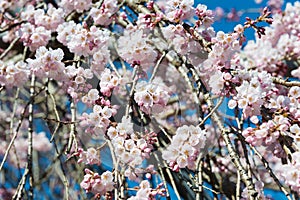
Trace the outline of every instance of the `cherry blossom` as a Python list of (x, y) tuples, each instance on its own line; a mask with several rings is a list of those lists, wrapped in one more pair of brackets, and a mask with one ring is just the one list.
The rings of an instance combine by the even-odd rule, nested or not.
[(184, 126), (178, 128), (175, 135), (172, 139), (171, 143), (163, 153), (163, 158), (167, 161), (174, 171), (179, 168), (183, 168), (187, 167), (191, 169), (195, 168), (195, 160), (199, 155), (203, 149), (205, 145), (207, 137), (205, 130), (202, 130), (198, 127), (192, 126), (188, 126), (184, 125)]
[(115, 0), (105, 0), (105, 1), (101, 3), (101, 7), (99, 8), (92, 7), (90, 14), (91, 15), (93, 19), (95, 24), (97, 25), (97, 24), (106, 26), (110, 24), (112, 22), (114, 13), (118, 10), (117, 1)]
[(137, 27), (128, 27), (125, 31), (123, 36), (122, 36), (118, 39), (118, 43), (119, 53), (120, 55), (124, 60), (132, 65), (137, 64), (147, 69), (151, 66), (154, 66), (154, 62), (157, 56), (157, 52), (153, 49), (155, 48), (149, 44), (150, 42), (148, 38), (144, 35), (142, 30), (137, 29)]
[[(94, 199), (154, 199), (166, 197), (173, 199), (200, 199), (211, 192), (215, 199), (270, 199), (265, 189), (271, 187), (280, 190), (288, 200), (296, 199), (300, 193), (299, 171), (300, 127), (300, 58), (300, 5), (299, 1), (284, 4), (284, 0), (268, 0), (266, 8), (238, 10), (234, 8), (210, 10), (206, 4), (197, 4), (192, 0), (158, 0), (154, 1), (126, 0), (122, 1), (112, 0), (93, 1), (89, 0), (30, 1), (0, 0), (0, 155), (1, 159), (0, 168), (2, 174), (0, 194), (1, 198), (34, 199), (40, 194), (42, 198), (51, 193), (56, 198), (86, 199), (94, 195)], [(236, 21), (235, 26), (228, 32), (213, 26), (216, 20)], [(254, 40), (249, 40), (248, 29), (254, 30)], [(255, 17), (244, 17), (250, 10)], [(261, 7), (264, 2), (256, 0), (257, 4)]]
[(26, 63), (21, 61), (20, 61), (16, 63), (8, 62), (10, 63), (3, 63), (1, 60), (0, 63), (0, 84), (9, 87), (14, 87), (12, 86), (20, 87), (27, 81), (30, 74), (30, 69)]
[(38, 26), (36, 27), (30, 23), (25, 23), (27, 24), (22, 24), (21, 27), (17, 33), (16, 31), (17, 36), (20, 37), (24, 44), (24, 45), (29, 47), (31, 51), (34, 51), (40, 47), (47, 45), (47, 44), (51, 37), (51, 31), (46, 30), (43, 26)]
[(115, 183), (113, 181), (113, 176), (112, 172), (108, 171), (105, 172), (100, 175), (98, 173), (94, 173), (94, 172), (88, 169), (85, 169), (85, 174), (84, 178), (80, 184), (80, 186), (88, 192), (99, 193), (100, 195), (104, 195), (107, 191), (112, 191), (114, 188)]
[(138, 105), (139, 105), (141, 110), (147, 114), (150, 114), (151, 112), (156, 113), (162, 112), (163, 109), (166, 105), (170, 96), (168, 92), (166, 90), (168, 89), (161, 82), (160, 84), (160, 79), (155, 79), (152, 84), (149, 84), (145, 81), (138, 82), (136, 86), (136, 91), (134, 95), (134, 99)]

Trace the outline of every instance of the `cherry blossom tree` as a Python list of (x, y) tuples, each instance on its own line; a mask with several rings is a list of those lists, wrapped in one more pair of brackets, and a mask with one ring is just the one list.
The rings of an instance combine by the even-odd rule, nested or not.
[[(267, 189), (278, 191), (290, 200), (300, 198), (300, 49), (300, 2), (286, 3), (282, 0), (269, 0), (265, 8), (258, 9), (256, 18), (240, 18), (243, 11), (233, 10), (226, 12), (219, 7), (211, 11), (205, 4), (197, 4), (192, 0), (44, 0), (0, 0), (0, 161), (0, 199), (129, 199), (133, 200), (162, 199), (252, 199), (277, 199), (265, 193)], [(214, 30), (213, 23), (222, 19), (241, 22), (228, 32)], [(255, 39), (251, 40), (245, 36), (248, 30), (255, 30)]]

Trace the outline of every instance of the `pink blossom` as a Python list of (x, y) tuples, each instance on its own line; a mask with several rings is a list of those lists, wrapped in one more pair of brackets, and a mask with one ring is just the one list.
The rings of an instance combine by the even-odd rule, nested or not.
[(174, 166), (177, 164), (179, 168), (183, 168), (187, 167), (193, 169), (195, 166), (195, 160), (198, 155), (199, 157), (199, 153), (205, 146), (206, 141), (207, 137), (206, 134), (207, 134), (205, 130), (201, 130), (199, 127), (191, 126), (193, 125), (189, 126), (184, 125), (184, 126), (178, 128), (176, 132), (176, 134), (172, 139), (171, 144), (164, 150), (162, 154), (162, 158), (167, 161), (170, 165), (170, 166)]

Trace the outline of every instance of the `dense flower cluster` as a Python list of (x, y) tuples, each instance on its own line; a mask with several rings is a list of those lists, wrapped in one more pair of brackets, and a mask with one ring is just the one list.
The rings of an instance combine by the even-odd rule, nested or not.
[(287, 94), (284, 94), (282, 90), (280, 95), (276, 96), (275, 96), (269, 101), (268, 108), (272, 110), (278, 111), (279, 113), (282, 112), (282, 114), (289, 114), (289, 119), (292, 121), (300, 121), (300, 113), (299, 108), (300, 104), (299, 100), (300, 92), (300, 87), (298, 86), (292, 86), (287, 92)]
[[(257, 36), (255, 41), (248, 41), (247, 45), (243, 48), (244, 59), (248, 60), (248, 68), (253, 68), (254, 67), (261, 71), (264, 70), (275, 75), (277, 74), (283, 76), (286, 74), (288, 65), (281, 61), (284, 58), (289, 58), (293, 59), (299, 57), (300, 53), (299, 42), (300, 42), (299, 37), (300, 30), (299, 28), (300, 18), (295, 16), (299, 16), (300, 12), (300, 3), (295, 1), (294, 5), (287, 3), (286, 7), (285, 12), (275, 13), (273, 16), (273, 22), (270, 27), (265, 27), (265, 33), (260, 40)], [(299, 78), (299, 67), (298, 67), (292, 71), (292, 75)]]
[(134, 99), (139, 106), (141, 110), (147, 114), (153, 113), (157, 113), (162, 112), (163, 109), (166, 105), (170, 96), (168, 92), (167, 91), (167, 87), (160, 83), (160, 79), (156, 79), (151, 83), (147, 83), (146, 81), (142, 81), (138, 82), (136, 86), (134, 95)]
[(66, 11), (64, 12), (69, 13), (75, 10), (76, 11), (80, 13), (91, 8), (92, 4), (92, 0), (60, 0), (62, 1), (58, 4)]
[(36, 50), (35, 59), (30, 59), (30, 58), (25, 61), (27, 61), (31, 71), (38, 77), (43, 78), (49, 77), (59, 81), (63, 81), (67, 78), (64, 72), (65, 68), (65, 66), (62, 60), (64, 56), (64, 53), (62, 49), (57, 49), (53, 50), (51, 49), (47, 50), (47, 49), (44, 45)]
[[(81, 119), (80, 126), (85, 127), (85, 132), (88, 133), (99, 135), (104, 135), (106, 131), (106, 130), (110, 124), (110, 122), (109, 118), (115, 115), (117, 111), (115, 106), (105, 105), (106, 101), (101, 101), (102, 105), (97, 104), (93, 106), (93, 110), (90, 114), (84, 113), (82, 114)], [(96, 100), (98, 100), (95, 98), (99, 97), (96, 90), (91, 90), (89, 93), (90, 98)]]
[(35, 9), (33, 5), (29, 5), (27, 6), (25, 11), (21, 13), (21, 15), (22, 19), (26, 20), (37, 26), (42, 26), (46, 28), (47, 30), (51, 30), (53, 32), (55, 31), (59, 24), (63, 23), (64, 21), (64, 12), (62, 8), (54, 8), (50, 3), (47, 12), (46, 12), (42, 9)]
[(133, 123), (131, 123), (131, 119), (123, 117), (121, 122), (115, 127), (108, 127), (107, 134), (111, 141), (114, 147), (116, 157), (119, 159), (122, 164), (126, 166), (125, 176), (132, 180), (136, 180), (138, 177), (138, 175), (144, 172), (143, 170), (138, 168), (142, 163), (144, 159), (148, 158), (153, 148), (153, 143), (156, 142), (156, 133), (148, 133), (139, 136), (134, 132), (133, 127)]
[(191, 169), (195, 169), (195, 161), (204, 149), (207, 138), (207, 132), (199, 127), (196, 127), (192, 125), (189, 126), (185, 125), (178, 128), (176, 132), (176, 135), (172, 137), (171, 143), (163, 153), (162, 155), (163, 159), (167, 161), (172, 169), (172, 170), (177, 171), (181, 168), (187, 167)]
[(203, 4), (198, 4), (195, 10), (195, 13), (199, 19), (195, 23), (197, 27), (205, 26), (203, 27), (208, 28), (209, 28), (214, 21), (214, 15), (212, 10), (207, 9), (207, 6)]
[(21, 27), (17, 33), (16, 31), (17, 36), (22, 40), (24, 45), (30, 47), (28, 48), (32, 51), (34, 51), (40, 47), (42, 47), (46, 46), (51, 37), (51, 31), (50, 31), (44, 28), (46, 27), (41, 26), (37, 26), (37, 27), (30, 23), (24, 23), (26, 24), (22, 24)]
[(104, 195), (106, 192), (111, 191), (115, 188), (114, 187), (115, 184), (113, 180), (113, 173), (109, 171), (107, 171), (103, 173), (100, 175), (88, 169), (85, 169), (85, 174), (84, 178), (80, 184), (81, 187), (87, 191), (85, 192), (91, 192), (95, 194), (97, 194)]
[(16, 63), (11, 62), (7, 63), (5, 63), (2, 61), (0, 61), (0, 85), (11, 87), (15, 86), (18, 87), (22, 86), (28, 79), (29, 73), (30, 75), (30, 70), (28, 66), (25, 62), (20, 61)]
[(209, 85), (212, 89), (213, 93), (219, 94), (223, 93), (222, 90), (224, 88), (224, 84), (226, 79), (231, 79), (231, 76), (228, 77), (227, 71), (233, 68), (234, 70), (235, 66), (234, 60), (235, 54), (240, 51), (241, 47), (241, 36), (244, 30), (241, 24), (235, 27), (235, 33), (227, 34), (222, 31), (217, 32), (216, 36), (211, 39), (214, 44), (211, 51), (208, 56), (208, 59), (203, 62), (203, 63), (199, 65), (199, 70), (201, 74), (209, 79)]
[(150, 41), (148, 37), (143, 33), (143, 30), (140, 30), (136, 27), (132, 26), (133, 27), (129, 27), (124, 31), (124, 35), (119, 38), (118, 41), (118, 51), (120, 55), (125, 61), (134, 66), (135, 65), (139, 65), (147, 69), (151, 66), (153, 66), (157, 56), (157, 53), (152, 45), (150, 45)]
[(193, 9), (194, 0), (168, 0), (166, 3), (166, 13), (169, 20), (172, 21), (176, 22), (184, 20), (190, 18), (194, 13), (194, 7)]
[(100, 83), (99, 82), (100, 87), (100, 91), (103, 95), (108, 97), (111, 96), (112, 92), (119, 84), (121, 80), (121, 79), (117, 77), (117, 75), (110, 70), (106, 68), (106, 70), (105, 68), (101, 74)]
[[(261, 145), (266, 146), (276, 155), (280, 157), (285, 156), (279, 143), (278, 138), (280, 137), (287, 136), (293, 138), (295, 143), (299, 146), (299, 140), (298, 142), (299, 134), (299, 126), (296, 124), (299, 123), (299, 102), (300, 90), (298, 86), (292, 86), (288, 91), (287, 95), (279, 95), (274, 98), (270, 98), (269, 103), (265, 105), (269, 110), (274, 111), (278, 113), (272, 117), (274, 119), (261, 123), (257, 128), (249, 127), (242, 132), (245, 137), (247, 142), (251, 143), (252, 145), (259, 146)], [(259, 124), (258, 118), (253, 115), (249, 115), (251, 116), (250, 120), (255, 124)], [(265, 83), (266, 79), (263, 79)], [(264, 112), (263, 115), (267, 115)]]
[(156, 199), (155, 196), (158, 195), (164, 196), (165, 189), (163, 189), (161, 188), (162, 184), (160, 184), (156, 187), (158, 188), (151, 188), (150, 183), (146, 180), (142, 180), (139, 186), (139, 190), (137, 191), (136, 195), (129, 198), (128, 200), (154, 200)]
[(75, 155), (79, 156), (78, 163), (80, 163), (82, 162), (86, 164), (91, 165), (95, 164), (100, 165), (101, 162), (100, 157), (100, 152), (94, 148), (92, 147), (90, 148), (88, 148), (87, 151), (85, 151), (81, 148), (79, 148), (77, 154)]
[(298, 152), (296, 152), (292, 154), (293, 162), (287, 164), (282, 167), (280, 171), (282, 176), (284, 177), (285, 181), (286, 184), (291, 187), (292, 190), (295, 191), (299, 194), (300, 192), (300, 187), (299, 183), (300, 177), (300, 173), (298, 169), (299, 169), (300, 165), (300, 153)]
[[(280, 10), (284, 0), (269, 0), (267, 6), (256, 19), (247, 17), (243, 25), (238, 23), (229, 34), (222, 31), (215, 32), (212, 23), (216, 20), (224, 19), (232, 21), (239, 20), (247, 10), (238, 11), (233, 8), (229, 11), (218, 7), (214, 12), (202, 4), (194, 5), (194, 0), (157, 0), (153, 1), (129, 0), (44, 0), (0, 0), (0, 149), (1, 159), (0, 170), (4, 177), (0, 179), (0, 196), (11, 187), (17, 186), (16, 181), (20, 181), (15, 192), (15, 197), (27, 193), (30, 200), (36, 198), (36, 193), (46, 189), (58, 195), (53, 198), (62, 199), (62, 192), (74, 199), (88, 198), (79, 190), (77, 180), (81, 180), (80, 187), (86, 192), (95, 194), (95, 199), (114, 199), (147, 200), (173, 193), (167, 187), (170, 182), (178, 199), (193, 199), (206, 195), (207, 190), (198, 187), (206, 180), (221, 199), (238, 196), (242, 199), (269, 199), (264, 194), (264, 187), (279, 185), (282, 191), (288, 186), (286, 197), (294, 198), (300, 195), (300, 152), (300, 66), (300, 2), (287, 3), (285, 11)], [(256, 32), (256, 40), (243, 44), (246, 40), (244, 33), (248, 27)], [(50, 185), (45, 189), (39, 184), (61, 183), (60, 178), (67, 180), (63, 188)], [(127, 180), (139, 182), (139, 187), (131, 188)], [(81, 169), (83, 164), (89, 167), (84, 173), (73, 170)], [(111, 164), (109, 171), (101, 172), (107, 163)], [(52, 160), (50, 149), (57, 150)], [(45, 162), (42, 152), (49, 151)], [(33, 132), (41, 129), (48, 131), (39, 133)], [(72, 155), (64, 162), (65, 154)], [(54, 165), (57, 173), (50, 173)], [(21, 173), (14, 173), (15, 166)], [(35, 178), (42, 177), (42, 182)]]
[(275, 92), (274, 90), (276, 90), (273, 83), (271, 79), (271, 75), (266, 72), (261, 72), (253, 71), (250, 73), (244, 73), (241, 71), (239, 76), (243, 83), (238, 87), (236, 87), (236, 94), (228, 103), (229, 108), (233, 109), (237, 106), (243, 110), (243, 114), (245, 118), (252, 116), (257, 116), (261, 114), (261, 106), (266, 105), (265, 100)]
[(64, 73), (66, 74), (67, 78), (67, 79), (63, 86), (66, 90), (69, 95), (73, 98), (75, 102), (79, 101), (80, 97), (83, 102), (88, 104), (87, 95), (92, 87), (92, 85), (87, 82), (88, 80), (93, 78), (93, 74), (91, 70), (89, 69), (85, 69), (82, 67), (75, 67), (74, 65), (70, 65), (66, 67), (65, 68)]
[(259, 127), (255, 128), (249, 127), (243, 131), (243, 135), (246, 139), (246, 141), (255, 146), (259, 146), (262, 145), (268, 147), (267, 150), (269, 150), (273, 152), (273, 154), (279, 157), (284, 157), (286, 156), (279, 142), (278, 138), (282, 135), (284, 135), (284, 132), (288, 131), (289, 121), (288, 123), (288, 118), (285, 117), (281, 115), (272, 120), (270, 120), (261, 124)]
[(168, 45), (171, 45), (177, 53), (187, 56), (191, 63), (196, 66), (203, 62), (206, 59), (207, 53), (203, 51), (203, 47), (200, 44), (200, 43), (194, 40), (192, 35), (188, 34), (185, 30), (183, 26), (181, 24), (173, 25), (172, 24), (162, 28), (162, 32), (164, 36), (168, 42)]
[(69, 21), (59, 25), (57, 29), (58, 36), (57, 37), (58, 41), (60, 42), (69, 48), (69, 50), (79, 56), (83, 55), (84, 56), (92, 55), (98, 51), (101, 50), (102, 46), (106, 46), (109, 38), (109, 32), (106, 30), (101, 30), (95, 26), (91, 26), (90, 28), (85, 27), (81, 24), (77, 24), (73, 21)]
[[(101, 25), (105, 26), (109, 25), (112, 21), (113, 20), (113, 16), (118, 9), (117, 2), (116, 0), (103, 0), (105, 1), (101, 2), (101, 6), (102, 7), (98, 8), (92, 7), (90, 14), (94, 21), (95, 25)], [(95, 5), (98, 7), (100, 3), (100, 2)]]

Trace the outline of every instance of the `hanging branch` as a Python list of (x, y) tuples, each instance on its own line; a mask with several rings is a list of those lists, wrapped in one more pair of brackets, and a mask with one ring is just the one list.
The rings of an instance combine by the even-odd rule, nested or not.
[[(226, 145), (228, 152), (232, 160), (232, 161), (239, 173), (248, 190), (248, 193), (251, 200), (253, 199), (253, 200), (257, 198), (258, 193), (255, 189), (254, 185), (251, 178), (243, 167), (240, 161), (239, 157), (234, 149), (233, 145), (230, 140), (229, 135), (229, 130), (224, 127), (219, 117), (215, 111), (213, 114), (212, 112), (212, 120), (216, 123), (218, 127), (221, 131), (222, 136)], [(207, 93), (206, 98), (206, 100), (210, 108), (214, 107), (213, 104), (212, 100), (211, 100), (209, 95)]]
[(33, 141), (33, 108), (34, 102), (35, 84), (35, 76), (33, 73), (31, 78), (30, 93), (30, 102), (28, 112), (29, 110), (28, 122), (29, 120), (28, 133), (28, 154), (27, 159), (28, 157), (28, 163), (27, 168), (28, 166), (29, 184), (29, 194), (28, 198), (30, 199), (34, 199), (33, 182), (34, 184), (33, 169), (32, 163)]
[[(76, 128), (75, 124), (76, 120), (76, 107), (72, 99), (71, 102), (70, 106), (71, 112), (71, 117), (70, 132), (69, 137), (68, 144), (66, 152), (69, 153), (70, 153), (70, 151), (72, 147), (74, 140), (77, 140), (76, 139)], [(77, 151), (77, 142), (75, 141), (75, 151)]]

